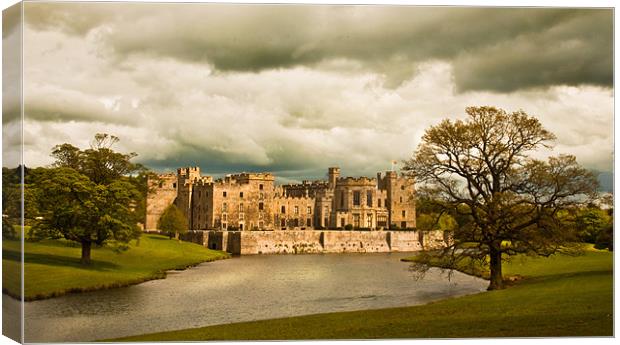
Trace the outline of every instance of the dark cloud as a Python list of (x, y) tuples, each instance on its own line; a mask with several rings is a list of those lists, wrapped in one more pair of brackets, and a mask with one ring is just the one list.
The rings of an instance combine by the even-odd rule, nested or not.
[(611, 9), (507, 8), (480, 8), (392, 6), (335, 6), (187, 4), (28, 4), (26, 18), (33, 27), (42, 29), (55, 28), (75, 34), (83, 34), (100, 25), (108, 26), (101, 38), (113, 49), (117, 58), (138, 54), (169, 57), (185, 61), (210, 63), (219, 71), (256, 71), (300, 65), (312, 66), (322, 62), (341, 58), (361, 62), (364, 67), (385, 74), (386, 82), (393, 87), (410, 78), (419, 63), (431, 60), (441, 60), (453, 63), (456, 84), (459, 91), (477, 90), (512, 91), (522, 88), (563, 84), (570, 85), (590, 84), (611, 87), (613, 80), (612, 24), (613, 14)]

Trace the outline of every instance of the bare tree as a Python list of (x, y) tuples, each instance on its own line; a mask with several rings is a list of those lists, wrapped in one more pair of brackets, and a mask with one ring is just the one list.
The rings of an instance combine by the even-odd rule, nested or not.
[(501, 109), (485, 106), (466, 108), (468, 119), (455, 121), (446, 120), (426, 130), (421, 143), (410, 160), (405, 163), (404, 171), (420, 183), (419, 192), (434, 202), (434, 207), (453, 216), (458, 224), (447, 247), (435, 256), (428, 254), (419, 260), (414, 269), (424, 271), (429, 268), (432, 260), (441, 260), (445, 268), (452, 269), (465, 262), (488, 265), (490, 270), (490, 282), (488, 289), (503, 289), (502, 258), (520, 253), (524, 253), (547, 256), (569, 247), (576, 239), (574, 232), (562, 227), (557, 215), (560, 210), (586, 200), (595, 194), (598, 184), (594, 174), (578, 165), (574, 156), (563, 155), (543, 161), (529, 157), (538, 148), (550, 148), (555, 136), (544, 128), (538, 120), (522, 111), (508, 113)]

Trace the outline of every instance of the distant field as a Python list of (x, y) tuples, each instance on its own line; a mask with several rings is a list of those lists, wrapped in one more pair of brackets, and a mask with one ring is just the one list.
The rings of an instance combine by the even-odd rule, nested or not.
[[(186, 268), (203, 262), (226, 258), (227, 253), (207, 249), (196, 244), (171, 240), (164, 236), (144, 234), (141, 238), (138, 247), (133, 240), (129, 250), (118, 253), (107, 247), (93, 248), (91, 266), (84, 266), (80, 264), (81, 249), (77, 243), (61, 240), (49, 240), (25, 243), (25, 300), (31, 300), (53, 297), (71, 292), (86, 291), (130, 285), (153, 279), (164, 278), (167, 270)], [(19, 296), (19, 282), (11, 278), (19, 275), (20, 241), (3, 240), (3, 291), (14, 297)]]
[(574, 257), (558, 255), (547, 258), (518, 257), (505, 264), (504, 270), (507, 275), (522, 275), (523, 279), (510, 288), (440, 301), (421, 306), (350, 312), (343, 312), (222, 325), (129, 337), (115, 340), (129, 341), (246, 340), (332, 339), (423, 338), (521, 337), (600, 336), (613, 336), (613, 253), (590, 249), (582, 256)]

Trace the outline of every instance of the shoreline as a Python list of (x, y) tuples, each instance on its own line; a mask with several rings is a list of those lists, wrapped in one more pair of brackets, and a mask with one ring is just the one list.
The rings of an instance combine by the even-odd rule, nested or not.
[[(228, 259), (233, 257), (229, 254), (220, 257), (214, 258), (199, 262), (189, 264), (184, 267), (176, 267), (163, 269), (154, 273), (150, 276), (122, 282), (106, 284), (100, 286), (71, 288), (61, 291), (55, 291), (48, 294), (37, 294), (33, 296), (27, 296), (24, 298), (24, 302), (29, 302), (54, 298), (64, 296), (70, 294), (74, 294), (121, 288), (136, 285), (153, 280), (166, 279), (169, 271), (184, 271), (205, 263)], [(21, 296), (11, 293), (8, 289), (3, 288), (1, 293), (21, 302)]]

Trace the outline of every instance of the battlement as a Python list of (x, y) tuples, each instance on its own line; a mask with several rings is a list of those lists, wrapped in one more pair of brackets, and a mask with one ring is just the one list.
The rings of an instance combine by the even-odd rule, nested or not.
[(201, 186), (213, 184), (213, 178), (210, 176), (201, 176), (201, 177), (194, 181), (193, 184), (199, 186)]
[(177, 174), (183, 176), (188, 176), (191, 174), (196, 174), (200, 175), (200, 168), (198, 167), (185, 167), (177, 169)]
[(310, 181), (312, 180), (303, 180), (301, 184), (297, 183), (292, 183), (281, 185), (284, 188), (310, 188), (314, 187), (323, 188), (327, 188), (329, 185), (328, 181), (318, 180)]
[(215, 180), (215, 184), (220, 185), (224, 185), (247, 184), (251, 181), (264, 181), (271, 182), (275, 180), (274, 174), (268, 173), (248, 173), (242, 172), (244, 173), (232, 174), (227, 175), (223, 178)]
[(346, 177), (338, 178), (337, 181), (337, 185), (350, 186), (374, 186), (377, 184), (377, 180), (374, 178), (370, 178), (363, 176), (359, 177)]
[(241, 181), (246, 180), (265, 180), (272, 181), (276, 179), (272, 173), (253, 173), (241, 172), (243, 173), (233, 174), (229, 175), (232, 179), (241, 180)]
[(306, 201), (314, 203), (315, 199), (314, 197), (306, 196), (297, 196), (281, 195), (277, 195), (273, 197), (274, 202), (289, 201), (299, 201), (306, 200)]

